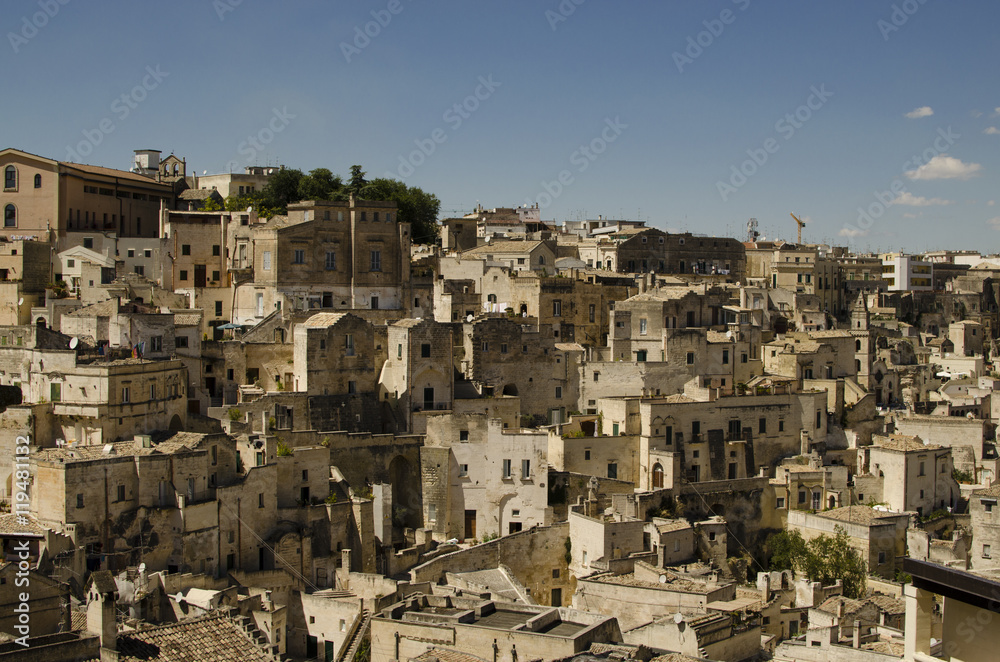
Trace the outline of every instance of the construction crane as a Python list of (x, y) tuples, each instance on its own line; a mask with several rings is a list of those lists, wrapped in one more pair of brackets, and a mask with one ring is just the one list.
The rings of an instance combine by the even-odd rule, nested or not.
[(807, 224), (803, 221), (793, 213), (791, 213), (792, 218), (796, 221), (798, 227), (797, 230), (797, 243), (800, 244), (802, 243), (802, 228)]

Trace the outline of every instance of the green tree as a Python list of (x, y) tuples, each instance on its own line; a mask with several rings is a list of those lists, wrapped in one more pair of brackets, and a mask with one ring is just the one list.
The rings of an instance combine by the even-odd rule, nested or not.
[(363, 170), (361, 165), (352, 165), (350, 168), (351, 173), (349, 182), (347, 186), (348, 192), (352, 194), (357, 198), (361, 198), (363, 189), (368, 182), (365, 179), (365, 173)]
[(262, 191), (263, 198), (268, 206), (281, 210), (277, 213), (286, 213), (288, 203), (300, 201), (299, 190), (299, 185), (304, 173), (297, 169), (282, 168), (270, 176), (267, 184)]
[(217, 201), (215, 197), (207, 197), (203, 203), (201, 211), (211, 212), (223, 210), (223, 206)]
[(853, 598), (862, 597), (866, 591), (867, 566), (860, 553), (850, 546), (849, 536), (843, 527), (837, 525), (834, 536), (821, 535), (806, 543), (797, 531), (784, 531), (771, 535), (765, 543), (765, 550), (771, 555), (770, 566), (771, 570), (783, 570), (792, 569), (805, 575), (811, 581), (820, 582), (824, 585), (830, 585), (839, 579), (843, 582), (845, 596)]
[(371, 200), (386, 200), (396, 202), (398, 210), (397, 216), (399, 222), (410, 224), (414, 243), (433, 243), (438, 235), (437, 219), (440, 206), (440, 202), (436, 196), (428, 193), (417, 187), (408, 186), (404, 183), (393, 179), (378, 178), (367, 183), (362, 192), (364, 198)]
[(335, 200), (343, 188), (343, 183), (341, 177), (333, 174), (328, 168), (318, 168), (311, 171), (300, 179), (297, 192), (298, 200)]

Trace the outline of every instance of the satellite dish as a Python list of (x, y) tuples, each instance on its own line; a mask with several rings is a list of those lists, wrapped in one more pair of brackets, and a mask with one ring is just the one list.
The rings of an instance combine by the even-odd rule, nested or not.
[(667, 579), (666, 575), (660, 575), (659, 578), (659, 583), (664, 584), (666, 583)]
[(473, 314), (472, 316), (471, 314), (466, 317), (466, 321), (471, 323), (473, 320)]
[(18, 306), (19, 306), (23, 305), (24, 301), (24, 299), (22, 296), (18, 301)]
[(252, 212), (253, 208), (252, 206), (248, 206), (246, 210), (247, 212), (248, 213)]
[(207, 170), (203, 170), (203, 175), (206, 175), (207, 174)]
[(683, 614), (682, 614), (678, 612), (674, 615), (673, 619), (676, 624), (681, 624), (684, 620)]
[(138, 567), (138, 571), (140, 575), (145, 573), (146, 568), (146, 564), (143, 562), (144, 563), (140, 563)]
[(72, 337), (69, 342), (69, 348), (71, 349), (75, 349), (79, 346), (79, 341), (78, 337)]

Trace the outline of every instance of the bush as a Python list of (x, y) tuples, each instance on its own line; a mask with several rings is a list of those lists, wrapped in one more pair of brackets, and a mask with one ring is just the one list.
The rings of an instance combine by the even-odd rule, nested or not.
[(856, 598), (863, 596), (866, 591), (867, 568), (864, 560), (858, 552), (849, 545), (849, 536), (843, 527), (837, 526), (833, 537), (822, 535), (806, 543), (797, 531), (784, 531), (771, 535), (765, 543), (765, 550), (771, 555), (770, 570), (782, 570), (793, 569), (803, 573), (812, 581), (821, 583), (825, 586), (831, 585), (839, 578), (843, 583), (845, 597)]
[(975, 481), (972, 473), (967, 471), (962, 471), (955, 468), (952, 475), (955, 480), (960, 483), (970, 484), (974, 484)]
[(280, 457), (288, 457), (293, 455), (293, 451), (292, 448), (279, 439), (277, 445), (277, 455)]
[(242, 415), (241, 411), (237, 408), (232, 408), (228, 410), (229, 421), (236, 422), (240, 420)]
[(329, 495), (325, 500), (325, 503), (330, 504), (334, 504), (338, 502), (338, 497), (335, 492), (331, 491)]

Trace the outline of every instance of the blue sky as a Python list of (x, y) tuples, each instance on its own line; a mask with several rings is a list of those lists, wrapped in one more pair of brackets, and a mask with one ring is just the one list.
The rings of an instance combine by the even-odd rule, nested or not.
[(809, 220), (803, 238), (874, 250), (964, 248), (996, 252), (1000, 215), (996, 185), (1000, 142), (1000, 42), (995, 36), (1000, 4), (992, 1), (896, 0), (659, 0), (348, 1), (178, 0), (168, 3), (65, 0), (10, 0), (5, 3), (3, 58), (7, 92), (0, 100), (5, 145), (63, 160), (75, 153), (84, 162), (127, 169), (135, 148), (155, 148), (187, 158), (189, 169), (214, 173), (251, 164), (281, 164), (306, 170), (325, 166), (342, 175), (359, 162), (371, 177), (390, 175), (439, 195), (444, 216), (468, 211), (479, 202), (488, 207), (539, 203), (545, 220), (609, 217), (642, 218), (655, 227), (743, 237), (747, 218), (756, 217), (766, 238), (795, 239), (791, 211)]

